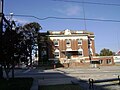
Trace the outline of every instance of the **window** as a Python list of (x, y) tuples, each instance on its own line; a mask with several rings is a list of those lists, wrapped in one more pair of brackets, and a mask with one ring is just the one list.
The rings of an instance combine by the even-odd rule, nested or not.
[(82, 51), (78, 51), (78, 55), (81, 56), (83, 55), (83, 52)]
[(55, 58), (59, 58), (59, 52), (55, 52), (54, 56)]
[(99, 63), (102, 64), (103, 64), (103, 60), (99, 60)]
[(83, 49), (79, 48), (81, 49), (78, 49), (78, 56), (83, 56)]
[(54, 57), (57, 58), (59, 58), (60, 57), (59, 52), (59, 50), (57, 48), (54, 53)]
[(106, 63), (109, 64), (113, 63), (112, 62), (111, 59), (107, 59)]
[(67, 53), (67, 59), (71, 59), (72, 54), (71, 53)]
[(59, 46), (59, 41), (58, 40), (54, 40), (54, 44), (55, 46)]
[(71, 46), (71, 42), (68, 38), (66, 41), (66, 46), (69, 47)]
[(78, 39), (78, 45), (82, 45), (82, 40)]

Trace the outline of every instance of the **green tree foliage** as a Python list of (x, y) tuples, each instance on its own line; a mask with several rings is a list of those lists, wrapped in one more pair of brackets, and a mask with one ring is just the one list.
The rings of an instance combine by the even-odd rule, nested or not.
[(16, 59), (18, 50), (19, 40), (19, 34), (17, 34), (16, 30), (12, 30), (11, 27), (6, 27), (5, 30), (4, 34), (2, 36), (2, 46), (1, 50), (2, 54), (1, 53), (2, 59), (1, 57), (1, 62), (4, 67), (6, 74), (7, 78), (9, 78), (9, 75), (8, 75), (11, 69), (12, 69), (12, 76), (14, 79), (14, 65), (17, 60)]
[(104, 50), (103, 48), (100, 52), (100, 56), (111, 56), (115, 54), (109, 49), (104, 48)]
[(23, 26), (25, 30), (33, 32), (33, 33), (38, 32), (40, 32), (38, 31), (42, 29), (43, 28), (39, 25), (40, 24), (36, 22), (33, 22), (26, 24)]
[(37, 39), (40, 28), (41, 30), (42, 28), (38, 23), (34, 22), (26, 24), (23, 26), (23, 31), (26, 38), (27, 39), (25, 39), (28, 50), (29, 51), (30, 63), (32, 66), (32, 51), (34, 48), (36, 44), (37, 46)]
[(99, 56), (99, 54), (97, 53), (95, 53), (95, 56)]
[(32, 50), (37, 40), (36, 39), (40, 29), (41, 29), (41, 27), (38, 23), (34, 22), (28, 24), (27, 24), (26, 24), (23, 26), (16, 27), (13, 31), (12, 26), (13, 25), (11, 22), (11, 27), (10, 27), (7, 25), (5, 25), (4, 31), (1, 37), (2, 37), (1, 44), (2, 47), (0, 49), (1, 50), (0, 57), (0, 64), (5, 67), (4, 68), (6, 73), (7, 78), (9, 78), (9, 73), (12, 68), (12, 70), (13, 74), (12, 74), (14, 78), (14, 65), (20, 61), (24, 60), (25, 61), (27, 62), (29, 57), (32, 63)]

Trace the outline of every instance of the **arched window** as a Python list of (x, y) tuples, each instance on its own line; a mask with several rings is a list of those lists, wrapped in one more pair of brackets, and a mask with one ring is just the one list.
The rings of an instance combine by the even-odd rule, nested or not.
[(67, 47), (71, 47), (71, 40), (69, 39), (66, 40), (66, 45)]
[(53, 41), (55, 46), (59, 46), (59, 41), (57, 40), (55, 40)]

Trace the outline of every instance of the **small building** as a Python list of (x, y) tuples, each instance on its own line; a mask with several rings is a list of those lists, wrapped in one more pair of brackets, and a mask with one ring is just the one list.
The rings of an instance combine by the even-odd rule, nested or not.
[(116, 64), (120, 64), (120, 56), (113, 56), (114, 61)]

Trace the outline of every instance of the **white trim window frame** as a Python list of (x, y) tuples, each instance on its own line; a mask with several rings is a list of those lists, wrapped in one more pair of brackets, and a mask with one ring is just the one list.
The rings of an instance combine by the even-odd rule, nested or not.
[(60, 52), (57, 48), (54, 53), (54, 58), (60, 58)]
[(83, 56), (83, 49), (79, 48), (81, 49), (78, 49), (78, 54), (79, 58), (81, 56)]
[(82, 40), (80, 39), (76, 40), (78, 41), (78, 45), (82, 45)]
[(57, 40), (53, 40), (54, 44), (54, 46), (59, 46), (59, 41)]
[(66, 47), (71, 47), (71, 40), (70, 39), (66, 39)]

